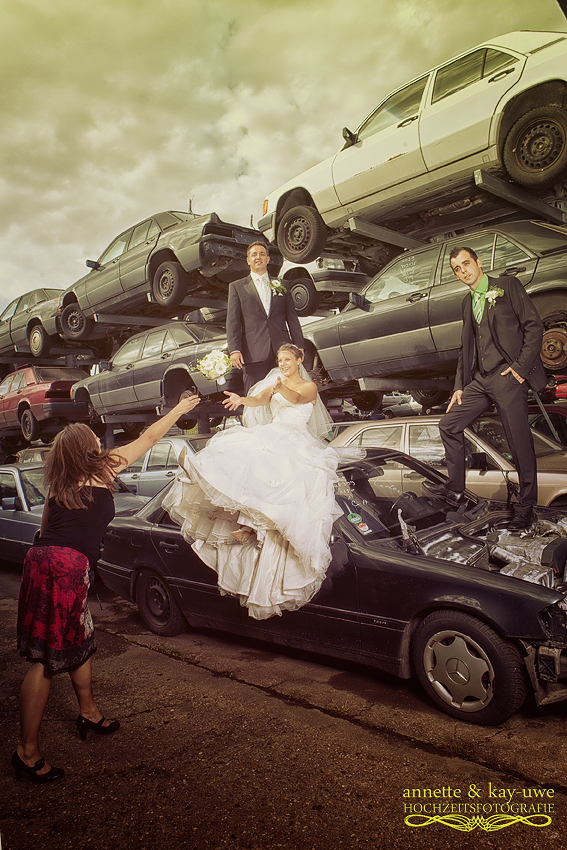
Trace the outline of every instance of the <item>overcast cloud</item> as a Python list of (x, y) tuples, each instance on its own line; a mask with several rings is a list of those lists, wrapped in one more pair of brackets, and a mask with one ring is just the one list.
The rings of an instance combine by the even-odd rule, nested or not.
[(0, 310), (15, 296), (39, 286), (66, 288), (86, 272), (85, 259), (98, 257), (116, 234), (155, 211), (187, 208), (191, 198), (195, 213), (216, 212), (225, 220), (248, 225), (252, 214), (257, 223), (265, 194), (340, 148), (342, 126), (356, 127), (390, 90), (442, 61), (496, 35), (516, 29), (567, 30), (567, 20), (554, 0), (250, 0), (25, 0), (0, 0)]

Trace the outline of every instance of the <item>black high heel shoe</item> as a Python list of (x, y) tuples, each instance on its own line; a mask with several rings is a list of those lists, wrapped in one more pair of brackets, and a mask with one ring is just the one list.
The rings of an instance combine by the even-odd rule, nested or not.
[(15, 778), (19, 781), (23, 775), (28, 776), (33, 782), (40, 783), (50, 783), (61, 779), (64, 775), (64, 770), (52, 766), (48, 773), (38, 775), (38, 771), (44, 767), (45, 763), (44, 758), (39, 759), (33, 767), (29, 767), (18, 755), (16, 750), (12, 757), (11, 761), (15, 774)]
[(108, 735), (113, 733), (118, 730), (120, 726), (120, 722), (116, 720), (110, 722), (108, 726), (101, 725), (105, 722), (104, 716), (96, 723), (87, 719), (84, 716), (80, 715), (77, 719), (76, 723), (81, 739), (85, 740), (89, 730), (98, 735)]

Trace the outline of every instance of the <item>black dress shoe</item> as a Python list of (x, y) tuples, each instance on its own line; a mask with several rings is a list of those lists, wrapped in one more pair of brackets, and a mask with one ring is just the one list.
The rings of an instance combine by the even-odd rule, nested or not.
[(108, 735), (113, 733), (118, 730), (120, 726), (120, 722), (117, 720), (111, 721), (107, 727), (102, 725), (105, 721), (104, 716), (96, 723), (80, 715), (77, 719), (76, 723), (81, 739), (85, 740), (89, 730), (98, 735)]
[(508, 524), (508, 531), (522, 531), (528, 529), (532, 524), (536, 517), (533, 509), (531, 506), (526, 508), (517, 506), (514, 507), (514, 516)]
[(33, 767), (29, 767), (25, 762), (21, 760), (16, 750), (13, 755), (11, 761), (15, 774), (15, 778), (19, 781), (23, 775), (28, 776), (33, 782), (40, 783), (50, 783), (61, 779), (64, 775), (64, 770), (53, 767), (45, 774), (37, 773), (45, 766), (45, 760), (42, 758), (37, 761)]
[(437, 497), (445, 499), (448, 502), (453, 505), (459, 505), (464, 499), (464, 491), (454, 491), (442, 484), (435, 484), (428, 481), (423, 481), (423, 487), (433, 495)]

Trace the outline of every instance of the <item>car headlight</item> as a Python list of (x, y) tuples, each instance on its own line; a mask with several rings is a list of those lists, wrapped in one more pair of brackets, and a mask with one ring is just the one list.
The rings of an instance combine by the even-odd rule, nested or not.
[(345, 271), (346, 268), (345, 263), (343, 260), (336, 258), (322, 257), (324, 258), (318, 258), (317, 263), (318, 267), (324, 269), (329, 269), (340, 270)]

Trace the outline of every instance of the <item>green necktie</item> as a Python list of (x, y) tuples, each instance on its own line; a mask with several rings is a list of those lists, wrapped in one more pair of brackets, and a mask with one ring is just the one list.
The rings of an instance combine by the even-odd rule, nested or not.
[(473, 296), (473, 314), (477, 324), (480, 324), (482, 319), (485, 299), (484, 293), (480, 293), (474, 292), (472, 298)]

